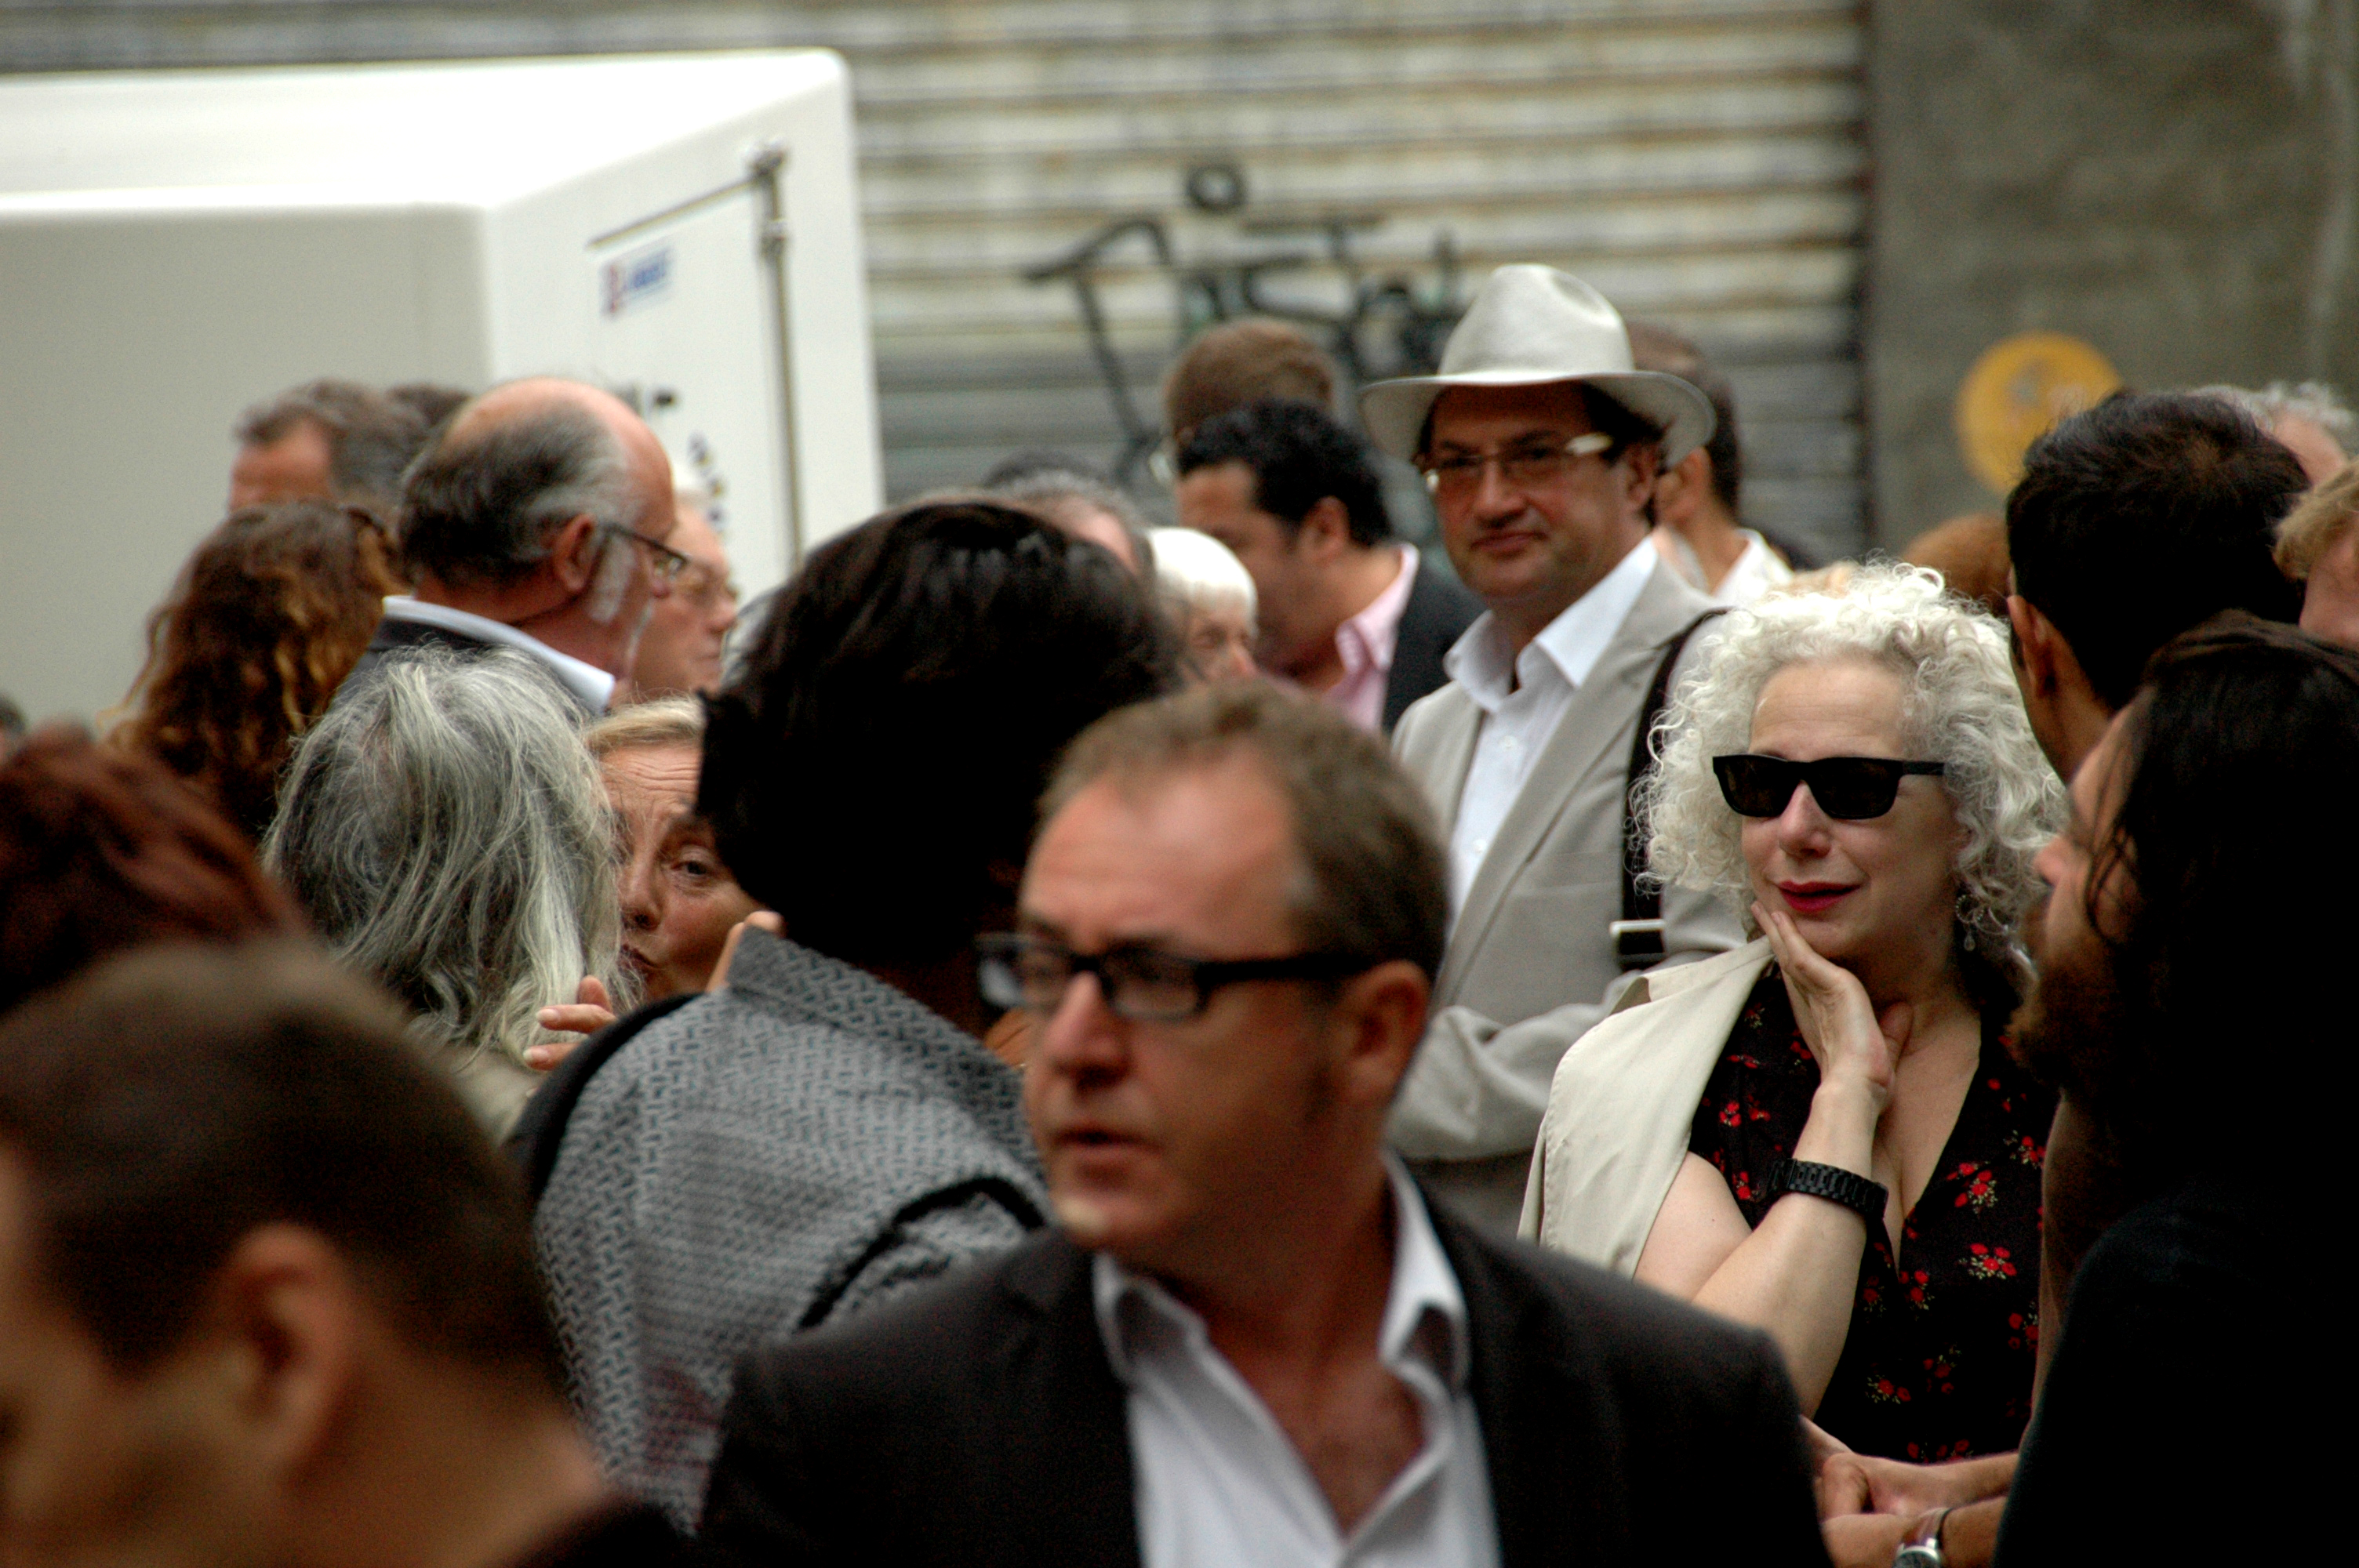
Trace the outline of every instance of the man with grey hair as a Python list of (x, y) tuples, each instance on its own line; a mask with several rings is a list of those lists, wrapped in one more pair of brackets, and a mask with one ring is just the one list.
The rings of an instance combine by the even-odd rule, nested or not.
[(517, 648), (548, 666), (588, 719), (607, 709), (632, 665), (649, 613), (690, 560), (666, 543), (676, 524), (670, 463), (661, 445), (639, 416), (613, 394), (557, 378), (532, 378), (495, 387), (462, 408), (405, 475), (398, 543), (402, 565), (415, 585), (412, 595), (387, 598), (384, 621), (344, 687), (366, 681), (381, 660), (395, 650), (431, 644), (473, 653), (494, 645)]
[(2315, 381), (2292, 384), (2275, 381), (2257, 390), (2220, 384), (2195, 388), (2195, 395), (2217, 397), (2242, 409), (2281, 444), (2292, 451), (2312, 486), (2321, 483), (2343, 467), (2354, 436), (2359, 436), (2359, 420), (2331, 386)]
[(231, 509), (288, 500), (323, 499), (389, 511), (398, 492), (403, 470), (428, 439), (431, 425), (415, 406), (354, 382), (321, 377), (245, 409), (234, 430), (240, 447), (232, 469), (228, 503)]

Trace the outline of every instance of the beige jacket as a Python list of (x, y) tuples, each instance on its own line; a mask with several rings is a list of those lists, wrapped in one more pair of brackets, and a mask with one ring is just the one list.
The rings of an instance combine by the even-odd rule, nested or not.
[[(1502, 826), (1456, 919), (1434, 994), (1434, 1017), (1393, 1110), (1388, 1135), (1432, 1189), (1462, 1214), (1504, 1232), (1515, 1227), (1551, 1078), (1566, 1044), (1605, 1014), (1625, 985), (1607, 925), (1619, 918), (1626, 765), (1646, 692), (1668, 643), (1712, 605), (1660, 564), (1563, 715)], [(1396, 756), (1429, 792), (1449, 836), (1484, 713), (1455, 681), (1410, 708), (1395, 733)], [(1736, 920), (1711, 896), (1672, 887), (1663, 896), (1668, 965), (1725, 951), (1744, 940)], [(1680, 656), (1679, 679), (1693, 670), (1706, 638), (1698, 635)], [(1545, 1015), (1549, 1026), (1533, 1032), (1509, 1027)]]
[(1518, 1233), (1549, 1248), (1627, 1276), (1634, 1274), (1648, 1234), (1688, 1152), (1693, 1120), (1710, 1075), (1772, 955), (1766, 938), (1709, 959), (1642, 976), (1624, 993), (1614, 1013), (1582, 1034), (1557, 1066), (1530, 1171)]

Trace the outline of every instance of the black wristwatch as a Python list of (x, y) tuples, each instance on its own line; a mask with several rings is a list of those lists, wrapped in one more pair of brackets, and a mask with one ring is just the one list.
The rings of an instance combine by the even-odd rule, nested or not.
[(1915, 1539), (1899, 1547), (1893, 1561), (1893, 1568), (1947, 1568), (1947, 1560), (1940, 1544), (1940, 1536), (1950, 1509), (1944, 1508), (1933, 1516), (1930, 1526), (1918, 1531)]
[(1841, 1168), (1816, 1162), (1785, 1160), (1773, 1164), (1767, 1174), (1767, 1186), (1773, 1197), (1789, 1193), (1826, 1199), (1858, 1213), (1873, 1229), (1884, 1223), (1889, 1192), (1884, 1185)]

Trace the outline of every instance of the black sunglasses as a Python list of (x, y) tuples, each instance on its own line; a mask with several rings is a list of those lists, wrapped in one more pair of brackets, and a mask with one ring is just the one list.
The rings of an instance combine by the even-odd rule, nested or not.
[(1124, 947), (1095, 955), (1078, 954), (1058, 943), (1022, 935), (995, 934), (977, 938), (980, 988), (985, 1000), (996, 1007), (1052, 1012), (1060, 1005), (1073, 979), (1085, 973), (1095, 976), (1110, 1011), (1136, 1022), (1180, 1022), (1200, 1014), (1218, 989), (1243, 981), (1274, 979), (1335, 979), (1373, 968), (1368, 959), (1327, 952), (1243, 960), (1195, 960), (1144, 947)]
[(1869, 819), (1886, 814), (1893, 806), (1904, 774), (1940, 775), (1945, 772), (1945, 763), (1864, 757), (1833, 757), (1805, 762), (1742, 752), (1713, 757), (1712, 767), (1728, 806), (1741, 816), (1756, 818), (1777, 817), (1787, 809), (1798, 784), (1808, 784), (1819, 809), (1829, 817), (1845, 820)]

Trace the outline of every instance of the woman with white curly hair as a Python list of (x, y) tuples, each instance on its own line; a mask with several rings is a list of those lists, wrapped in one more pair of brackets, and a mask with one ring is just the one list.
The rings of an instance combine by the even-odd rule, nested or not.
[(1642, 978), (1618, 1011), (1568, 1051), (1554, 1079), (1526, 1205), (1526, 1234), (1768, 1332), (1779, 1345), (1807, 1413), (1854, 1451), (1922, 1462), (2013, 1449), (2029, 1412), (2037, 1331), (2040, 1161), (2054, 1103), (2012, 1060), (2001, 1036), (2027, 976), (2017, 928), (2044, 892), (2032, 859), (2062, 822), (2062, 790), (2036, 746), (2011, 674), (2005, 629), (1916, 568), (1868, 566), (1834, 593), (1768, 598), (1733, 614), (1701, 672), (1679, 692), (1658, 734), (1660, 763), (1642, 794), (1654, 877), (1721, 893), (1757, 936), (1741, 950)]

